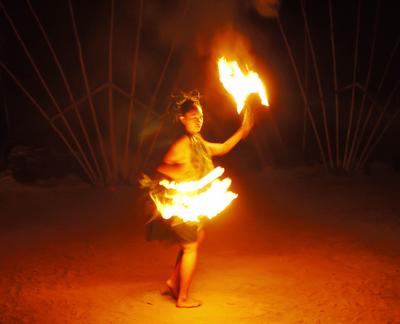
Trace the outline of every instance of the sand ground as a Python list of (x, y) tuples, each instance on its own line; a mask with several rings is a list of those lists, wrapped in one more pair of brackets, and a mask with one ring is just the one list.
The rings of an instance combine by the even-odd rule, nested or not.
[(119, 187), (114, 191), (103, 188), (94, 188), (71, 178), (29, 186), (16, 183), (10, 178), (1, 179), (0, 188), (0, 323), (277, 323), (400, 323), (400, 174), (390, 173), (377, 176), (341, 177), (327, 176), (320, 170), (303, 168), (287, 170), (267, 170), (262, 173), (243, 176), (232, 175), (234, 186), (240, 197), (208, 226), (193, 284), (193, 295), (203, 300), (203, 306), (196, 309), (177, 309), (169, 297), (161, 294), (163, 282), (174, 264), (176, 247), (154, 242), (146, 242), (144, 238), (144, 202), (140, 193), (133, 187)]

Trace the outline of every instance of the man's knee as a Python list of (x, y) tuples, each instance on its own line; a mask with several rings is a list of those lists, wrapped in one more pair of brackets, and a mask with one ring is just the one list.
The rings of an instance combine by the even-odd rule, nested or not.
[(192, 242), (190, 243), (183, 243), (182, 246), (183, 253), (193, 253), (197, 251), (198, 247), (198, 243), (196, 242)]
[(199, 230), (201, 231), (198, 231), (197, 238), (197, 243), (200, 244), (204, 241), (205, 233), (203, 229)]

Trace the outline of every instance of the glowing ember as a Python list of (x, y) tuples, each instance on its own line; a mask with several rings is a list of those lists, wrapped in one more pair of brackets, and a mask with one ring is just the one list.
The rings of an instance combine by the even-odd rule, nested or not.
[(259, 96), (263, 105), (267, 106), (269, 105), (266, 93), (266, 90), (264, 85), (256, 72), (249, 70), (244, 74), (236, 61), (229, 62), (222, 56), (218, 61), (218, 64), (220, 79), (225, 88), (235, 99), (237, 106), (237, 112), (240, 113), (244, 107), (247, 97), (253, 93), (257, 93)]
[(180, 217), (184, 221), (199, 221), (201, 217), (213, 218), (228, 206), (238, 195), (228, 190), (231, 184), (231, 179), (227, 178), (221, 179), (218, 178), (224, 173), (224, 168), (217, 167), (204, 177), (197, 181), (186, 182), (182, 183), (170, 182), (167, 180), (163, 180), (159, 183), (168, 190), (161, 200), (155, 195), (151, 196), (159, 212), (164, 219), (168, 219), (174, 216)]

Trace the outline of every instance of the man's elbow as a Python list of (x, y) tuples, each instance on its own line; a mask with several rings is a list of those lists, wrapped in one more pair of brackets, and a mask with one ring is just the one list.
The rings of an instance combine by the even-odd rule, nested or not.
[(222, 144), (220, 144), (216, 149), (214, 155), (217, 156), (221, 156), (227, 154), (229, 150), (228, 151), (228, 146), (224, 143)]

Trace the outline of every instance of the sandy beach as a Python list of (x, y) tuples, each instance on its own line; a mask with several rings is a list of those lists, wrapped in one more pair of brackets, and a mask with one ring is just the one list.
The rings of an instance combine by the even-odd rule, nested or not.
[(177, 247), (162, 243), (145, 241), (145, 224), (147, 218), (143, 193), (132, 187), (124, 186), (112, 190), (93, 187), (72, 177), (28, 185), (16, 183), (10, 176), (0, 182), (0, 323), (6, 323), (299, 323), (400, 323), (400, 174), (390, 172), (367, 176), (344, 177), (330, 176), (316, 168), (295, 168), (283, 170), (267, 170), (241, 177), (232, 173), (233, 189), (240, 197), (206, 227), (206, 238), (201, 250), (192, 289), (193, 295), (203, 301), (203, 306), (195, 309), (178, 309), (171, 298), (164, 294), (164, 281), (173, 267)]

